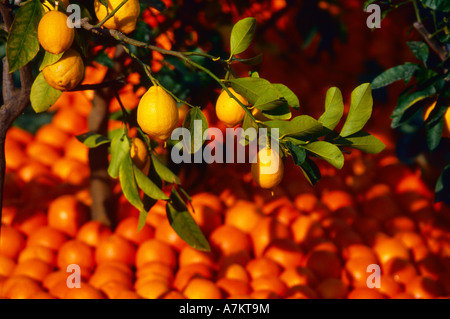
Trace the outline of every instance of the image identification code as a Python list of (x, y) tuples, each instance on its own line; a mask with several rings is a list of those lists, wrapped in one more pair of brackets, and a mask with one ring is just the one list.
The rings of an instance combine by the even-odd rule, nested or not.
[(269, 304), (258, 304), (246, 303), (242, 304), (236, 303), (227, 303), (222, 307), (215, 306), (211, 305), (189, 305), (189, 302), (184, 305), (180, 306), (179, 313), (182, 314), (204, 314), (208, 316), (215, 313), (232, 314), (269, 314)]

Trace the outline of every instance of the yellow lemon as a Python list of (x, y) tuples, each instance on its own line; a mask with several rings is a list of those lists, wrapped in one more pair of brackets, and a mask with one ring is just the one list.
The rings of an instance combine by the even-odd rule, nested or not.
[(130, 155), (133, 161), (137, 167), (143, 171), (145, 175), (147, 175), (150, 167), (150, 158), (148, 154), (148, 150), (147, 146), (145, 142), (138, 138), (132, 138), (132, 143), (130, 151)]
[(49, 85), (56, 89), (61, 90), (70, 90), (76, 87), (82, 80), (84, 76), (84, 64), (82, 59), (79, 53), (72, 49), (68, 49), (63, 55), (60, 60), (53, 64), (46, 66), (42, 71), (45, 79)]
[[(131, 32), (135, 30), (137, 20), (139, 16), (140, 12), (140, 6), (138, 0), (128, 0), (115, 14), (114, 16), (104, 23), (104, 26), (109, 29), (113, 29), (118, 30), (126, 34)], [(94, 0), (94, 9), (98, 20), (101, 21), (123, 1), (121, 0), (107, 0), (108, 6), (108, 12), (105, 6), (101, 4), (100, 0)]]
[(67, 15), (59, 11), (53, 10), (46, 13), (42, 18), (39, 23), (38, 28), (38, 38), (39, 42), (45, 50), (51, 53), (55, 54), (59, 54), (66, 51), (70, 48), (72, 44), (74, 39), (75, 33), (74, 29), (67, 26)]
[(165, 141), (169, 138), (172, 132), (178, 125), (179, 118), (177, 105), (175, 101), (164, 89), (159, 86), (153, 86), (142, 96), (137, 109), (137, 121), (142, 130), (151, 137)]
[(273, 150), (269, 148), (263, 148), (258, 152), (256, 162), (251, 164), (251, 171), (254, 182), (260, 187), (266, 189), (270, 189), (276, 186), (282, 181), (284, 173), (284, 164), (279, 154)]
[[(233, 127), (239, 124), (243, 121), (245, 115), (245, 111), (238, 102), (231, 97), (229, 95), (224, 89), (219, 96), (216, 105), (216, 114), (219, 120), (224, 123), (228, 127)], [(249, 105), (245, 98), (238, 94), (231, 88), (229, 88), (230, 92), (244, 105)]]

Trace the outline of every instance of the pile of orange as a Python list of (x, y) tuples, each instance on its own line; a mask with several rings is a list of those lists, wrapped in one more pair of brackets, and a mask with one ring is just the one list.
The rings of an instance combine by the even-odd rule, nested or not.
[[(116, 228), (111, 228), (90, 219), (87, 150), (74, 136), (87, 129), (82, 110), (61, 106), (57, 111), (52, 122), (44, 126), (34, 135), (15, 127), (9, 131), (7, 141), (7, 171), (0, 246), (0, 298), (7, 298), (231, 298), (293, 298), (444, 298), (450, 296), (450, 207), (433, 203), (433, 193), (424, 183), (418, 174), (399, 162), (390, 148), (377, 155), (349, 154), (342, 172), (320, 162), (323, 178), (315, 187), (311, 187), (292, 163), (286, 162), (286, 171), (294, 172), (286, 175), (282, 183), (273, 190), (263, 190), (255, 186), (247, 165), (225, 165), (213, 164), (208, 167), (208, 178), (191, 190), (193, 208), (192, 215), (211, 244), (211, 252), (199, 251), (186, 244), (170, 226), (165, 213), (165, 201), (159, 202), (150, 210), (145, 227), (137, 233), (138, 213), (121, 195), (118, 201), (120, 219)], [(79, 265), (81, 288), (71, 288), (73, 269), (66, 267), (73, 264)], [(373, 273), (370, 264), (380, 268), (379, 287), (368, 287), (368, 279)], [(84, 98), (78, 93), (64, 93), (64, 99), (72, 105), (71, 100)]]

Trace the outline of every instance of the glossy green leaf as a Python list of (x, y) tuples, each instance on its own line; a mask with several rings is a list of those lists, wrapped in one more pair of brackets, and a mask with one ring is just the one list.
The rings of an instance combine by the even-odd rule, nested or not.
[(33, 110), (37, 113), (45, 112), (58, 100), (62, 93), (60, 90), (55, 89), (48, 84), (44, 77), (42, 73), (39, 73), (32, 85), (30, 95), (30, 100)]
[(440, 143), (442, 138), (442, 134), (444, 127), (444, 120), (445, 114), (447, 110), (447, 106), (442, 104), (440, 98), (436, 105), (431, 112), (428, 117), (425, 123), (426, 133), (426, 139), (428, 147), (432, 152), (438, 147)]
[(112, 141), (111, 140), (104, 136), (100, 134), (94, 133), (87, 133), (76, 136), (77, 139), (84, 144), (89, 148), (95, 148), (101, 145), (110, 143)]
[(326, 161), (338, 169), (342, 168), (344, 164), (344, 157), (342, 151), (335, 145), (328, 142), (322, 141), (316, 141), (303, 146), (305, 149), (313, 154), (317, 157), (322, 159)]
[(17, 10), (16, 14), (11, 27), (6, 48), (6, 54), (10, 73), (15, 71), (24, 66), (36, 56), (39, 50), (39, 44), (37, 34), (38, 25), (41, 18), (44, 14), (44, 10), (39, 0), (32, 0), (27, 2)]
[(384, 143), (374, 136), (364, 131), (360, 131), (345, 138), (340, 138), (333, 142), (333, 144), (340, 146), (348, 147), (358, 149), (367, 153), (371, 154), (375, 154), (381, 152), (385, 147)]
[(204, 133), (208, 128), (208, 124), (207, 120), (205, 116), (199, 107), (192, 107), (187, 113), (185, 119), (183, 123), (183, 127), (188, 129), (190, 131), (191, 139), (191, 153), (193, 154), (197, 152), (202, 146), (205, 141)]
[(254, 34), (256, 29), (256, 18), (249, 17), (240, 20), (234, 25), (231, 33), (230, 44), (230, 51), (231, 56), (239, 54), (245, 51), (250, 45), (253, 39)]
[(289, 106), (295, 109), (299, 109), (300, 107), (300, 103), (298, 98), (292, 90), (287, 87), (288, 86), (282, 84), (276, 83), (277, 84), (273, 84), (273, 85), (280, 93), (282, 97), (284, 97), (287, 102)]
[(308, 181), (311, 185), (315, 185), (321, 178), (321, 173), (319, 168), (315, 162), (311, 159), (307, 157), (306, 156), (305, 160), (300, 166), (304, 175), (307, 179)]
[(203, 251), (210, 251), (210, 247), (208, 242), (204, 235), (192, 216), (183, 200), (181, 198), (179, 194), (173, 189), (171, 196), (171, 201), (167, 203), (166, 212), (169, 222), (174, 230), (187, 244), (196, 249)]
[(418, 69), (419, 71), (419, 67), (417, 64), (409, 63), (404, 63), (406, 64), (396, 66), (389, 69), (385, 71), (376, 77), (371, 83), (372, 89), (377, 89), (388, 85), (395, 82), (403, 79), (407, 84), (411, 78)]
[(344, 112), (344, 106), (342, 94), (340, 90), (336, 87), (333, 87), (328, 90), (326, 94), (325, 107), (325, 112), (320, 116), (319, 120), (323, 125), (325, 127), (329, 129), (329, 130), (333, 130), (339, 123), (341, 119)]
[(168, 200), (169, 198), (152, 180), (148, 177), (137, 167), (133, 164), (133, 169), (137, 184), (140, 189), (147, 195), (152, 198), (156, 200)]
[(167, 182), (172, 183), (180, 184), (180, 181), (178, 176), (174, 174), (171, 170), (158, 159), (158, 157), (153, 154), (151, 154), (152, 162), (152, 164), (158, 176), (163, 180)]
[(46, 66), (51, 65), (55, 63), (61, 58), (64, 53), (64, 52), (61, 53), (57, 55), (51, 53), (47, 51), (46, 50), (43, 59), (39, 68), (39, 71), (42, 71)]
[(372, 91), (371, 87), (369, 83), (364, 83), (353, 90), (351, 96), (351, 102), (348, 114), (344, 124), (340, 133), (341, 136), (345, 137), (355, 133), (361, 130), (365, 125), (370, 118), (372, 113), (373, 102), (372, 95)]
[(285, 103), (272, 110), (262, 111), (262, 114), (269, 119), (280, 120), (288, 120), (292, 118), (292, 114), (288, 105), (288, 104)]
[(306, 156), (306, 152), (304, 148), (294, 144), (291, 142), (289, 141), (285, 144), (288, 149), (295, 164), (299, 166), (300, 165), (304, 163)]
[(424, 42), (420, 41), (409, 41), (411, 42), (407, 42), (407, 44), (412, 52), (422, 63), (426, 64), (428, 59), (429, 53), (429, 49), (428, 45)]
[(289, 136), (303, 139), (307, 139), (321, 132), (323, 128), (322, 124), (315, 119), (307, 115), (302, 115), (295, 117), (291, 121), (274, 120), (263, 122), (267, 127), (279, 129), (279, 134), (280, 138), (285, 136)]
[(234, 62), (234, 61), (248, 65), (253, 66), (258, 65), (262, 63), (262, 59), (263, 57), (262, 53), (250, 58), (246, 59), (242, 59), (234, 57), (233, 57), (232, 61)]
[(130, 149), (130, 143), (123, 129), (120, 129), (114, 136), (111, 141), (111, 159), (109, 164), (108, 171), (109, 175), (113, 178), (119, 177), (119, 173), (121, 165), (124, 159), (129, 155)]

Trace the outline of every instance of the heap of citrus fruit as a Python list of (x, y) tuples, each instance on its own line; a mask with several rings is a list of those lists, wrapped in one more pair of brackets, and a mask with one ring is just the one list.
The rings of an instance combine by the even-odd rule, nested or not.
[[(165, 213), (165, 201), (160, 201), (150, 210), (144, 228), (137, 233), (138, 212), (125, 200), (118, 185), (114, 188), (118, 210), (118, 224), (113, 229), (90, 219), (89, 169), (87, 159), (87, 150), (74, 136), (86, 131), (86, 92), (65, 92), (51, 123), (43, 126), (33, 135), (16, 127), (10, 129), (7, 140), (7, 171), (0, 246), (0, 298), (9, 298), (256, 298), (444, 298), (450, 296), (450, 208), (433, 202), (433, 193), (422, 181), (419, 175), (399, 162), (390, 147), (381, 154), (369, 155), (357, 152), (348, 155), (344, 169), (340, 172), (320, 162), (323, 179), (314, 187), (310, 186), (291, 163), (287, 160), (284, 170), (297, 173), (286, 174), (281, 182), (270, 190), (257, 187), (249, 165), (209, 165), (207, 179), (192, 189), (193, 216), (211, 244), (211, 252), (199, 251), (187, 245), (170, 226)], [(135, 159), (144, 169), (148, 154), (142, 151), (141, 141), (134, 140), (132, 151)], [(81, 288), (70, 288), (72, 269), (67, 266), (74, 264), (80, 266)], [(367, 283), (373, 265), (380, 267), (380, 287), (370, 288)]]

